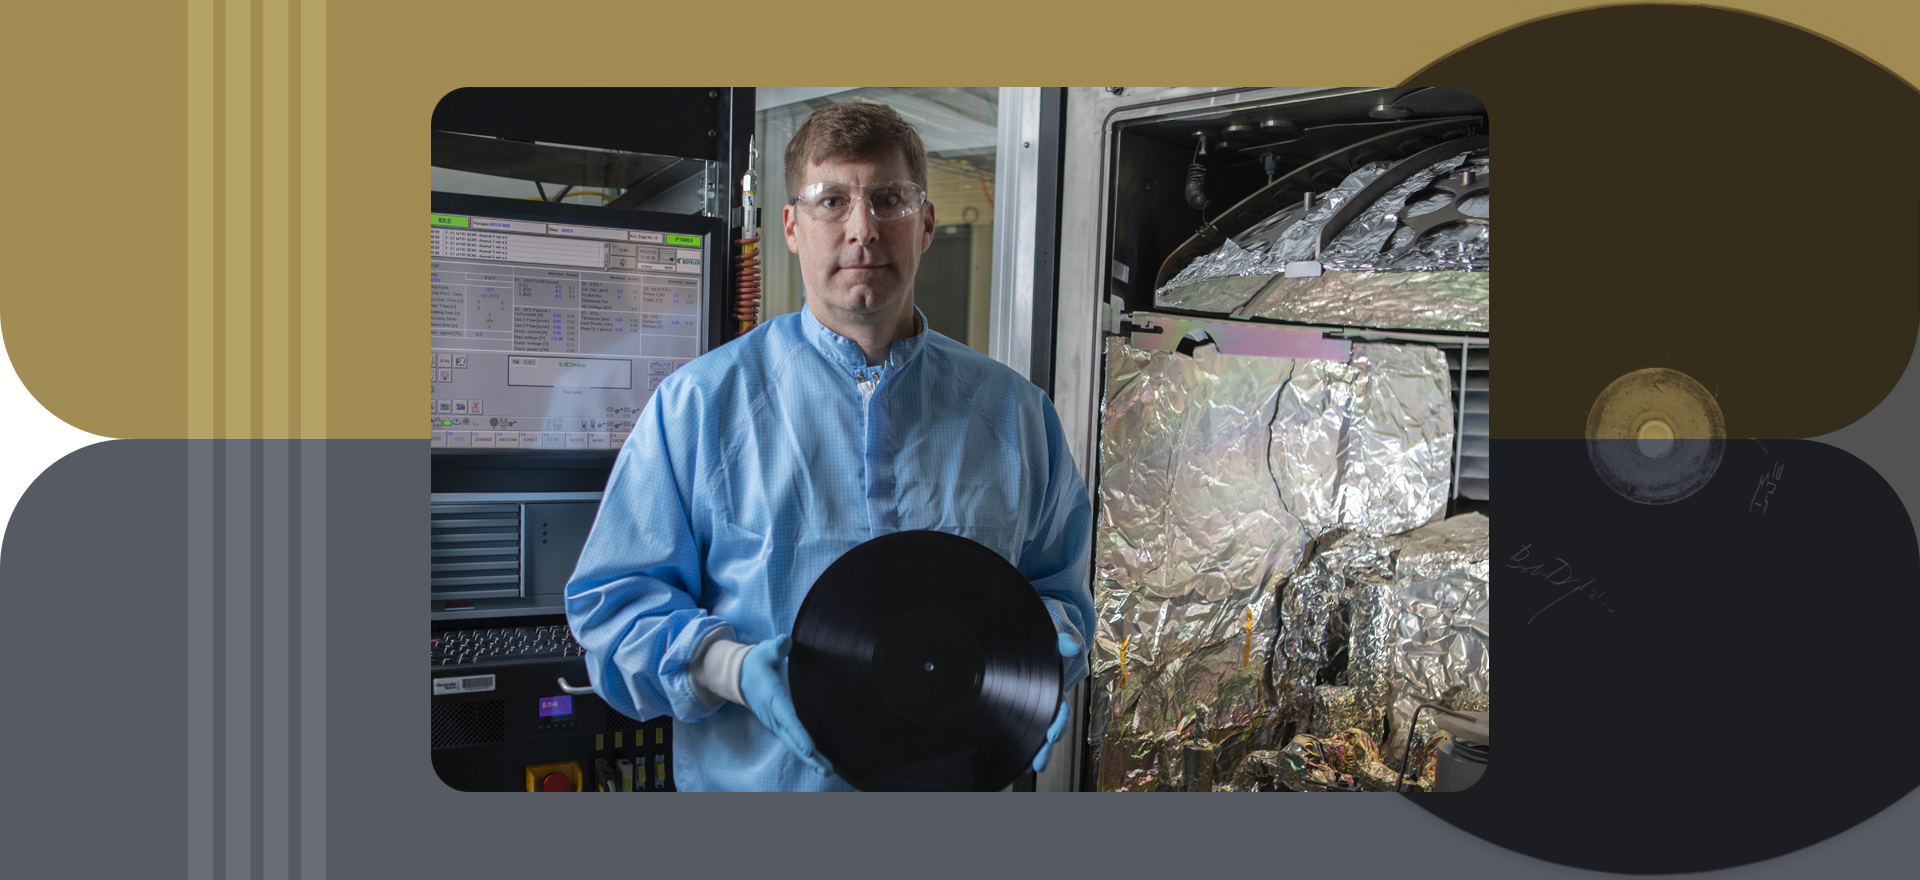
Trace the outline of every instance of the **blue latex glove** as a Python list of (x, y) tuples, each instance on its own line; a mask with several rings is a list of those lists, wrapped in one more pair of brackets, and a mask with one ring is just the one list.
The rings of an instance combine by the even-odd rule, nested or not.
[[(1070, 719), (1070, 707), (1067, 703), (1067, 693), (1063, 692), (1056, 715), (1047, 732), (1046, 742), (1033, 759), (1032, 770), (1036, 773), (1043, 771), (1048, 764), (1052, 747), (1060, 739)], [(1057, 636), (1057, 647), (1061, 657), (1071, 657), (1079, 654), (1082, 648), (1073, 637), (1060, 632)]]
[(811, 738), (798, 719), (787, 678), (787, 659), (792, 647), (791, 636), (782, 635), (752, 647), (741, 660), (740, 692), (751, 712), (799, 758), (824, 776), (832, 775), (831, 764), (818, 753)]

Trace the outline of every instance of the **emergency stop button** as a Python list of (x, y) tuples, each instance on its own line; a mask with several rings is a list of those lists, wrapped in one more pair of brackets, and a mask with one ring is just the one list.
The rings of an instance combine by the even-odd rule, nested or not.
[(565, 761), (524, 766), (524, 786), (526, 792), (578, 792), (583, 790), (581, 770), (577, 761)]

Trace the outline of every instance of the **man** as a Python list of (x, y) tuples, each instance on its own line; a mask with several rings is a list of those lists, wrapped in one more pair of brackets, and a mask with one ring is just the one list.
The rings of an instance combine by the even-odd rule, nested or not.
[[(913, 304), (914, 273), (935, 231), (934, 206), (925, 200), (926, 155), (918, 134), (889, 107), (851, 103), (823, 106), (801, 125), (785, 153), (789, 200), (781, 215), (788, 248), (799, 255), (807, 304), (690, 363), (661, 383), (616, 461), (599, 515), (566, 593), (568, 616), (598, 694), (633, 717), (674, 716), (675, 783), (683, 790), (848, 790), (796, 719), (785, 675), (792, 623), (811, 584), (842, 553), (879, 535), (923, 528), (970, 537), (1004, 556), (1034, 584), (1056, 625), (1067, 689), (1087, 676), (1085, 641), (1094, 611), (1085, 580), (1091, 532), (1091, 507), (1053, 408), (1042, 393), (1015, 372), (932, 330)], [(1066, 722), (1064, 703), (1033, 766), (1043, 767)]]

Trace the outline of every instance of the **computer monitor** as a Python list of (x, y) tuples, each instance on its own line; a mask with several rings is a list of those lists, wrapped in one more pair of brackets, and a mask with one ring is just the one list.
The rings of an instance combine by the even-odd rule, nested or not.
[(574, 453), (617, 452), (659, 381), (708, 349), (720, 313), (728, 251), (722, 219), (434, 192), (431, 213), (431, 445), (435, 451)]

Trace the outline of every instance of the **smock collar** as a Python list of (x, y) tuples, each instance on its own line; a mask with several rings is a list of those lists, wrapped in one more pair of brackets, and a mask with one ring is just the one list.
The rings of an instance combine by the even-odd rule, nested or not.
[(890, 373), (910, 363), (924, 347), (928, 334), (928, 324), (923, 312), (915, 305), (914, 311), (920, 330), (913, 336), (895, 341), (891, 344), (887, 360), (881, 365), (870, 367), (866, 364), (864, 352), (857, 343), (838, 334), (820, 322), (813, 314), (810, 306), (803, 304), (800, 310), (803, 336), (831, 363), (858, 374), (875, 370)]

